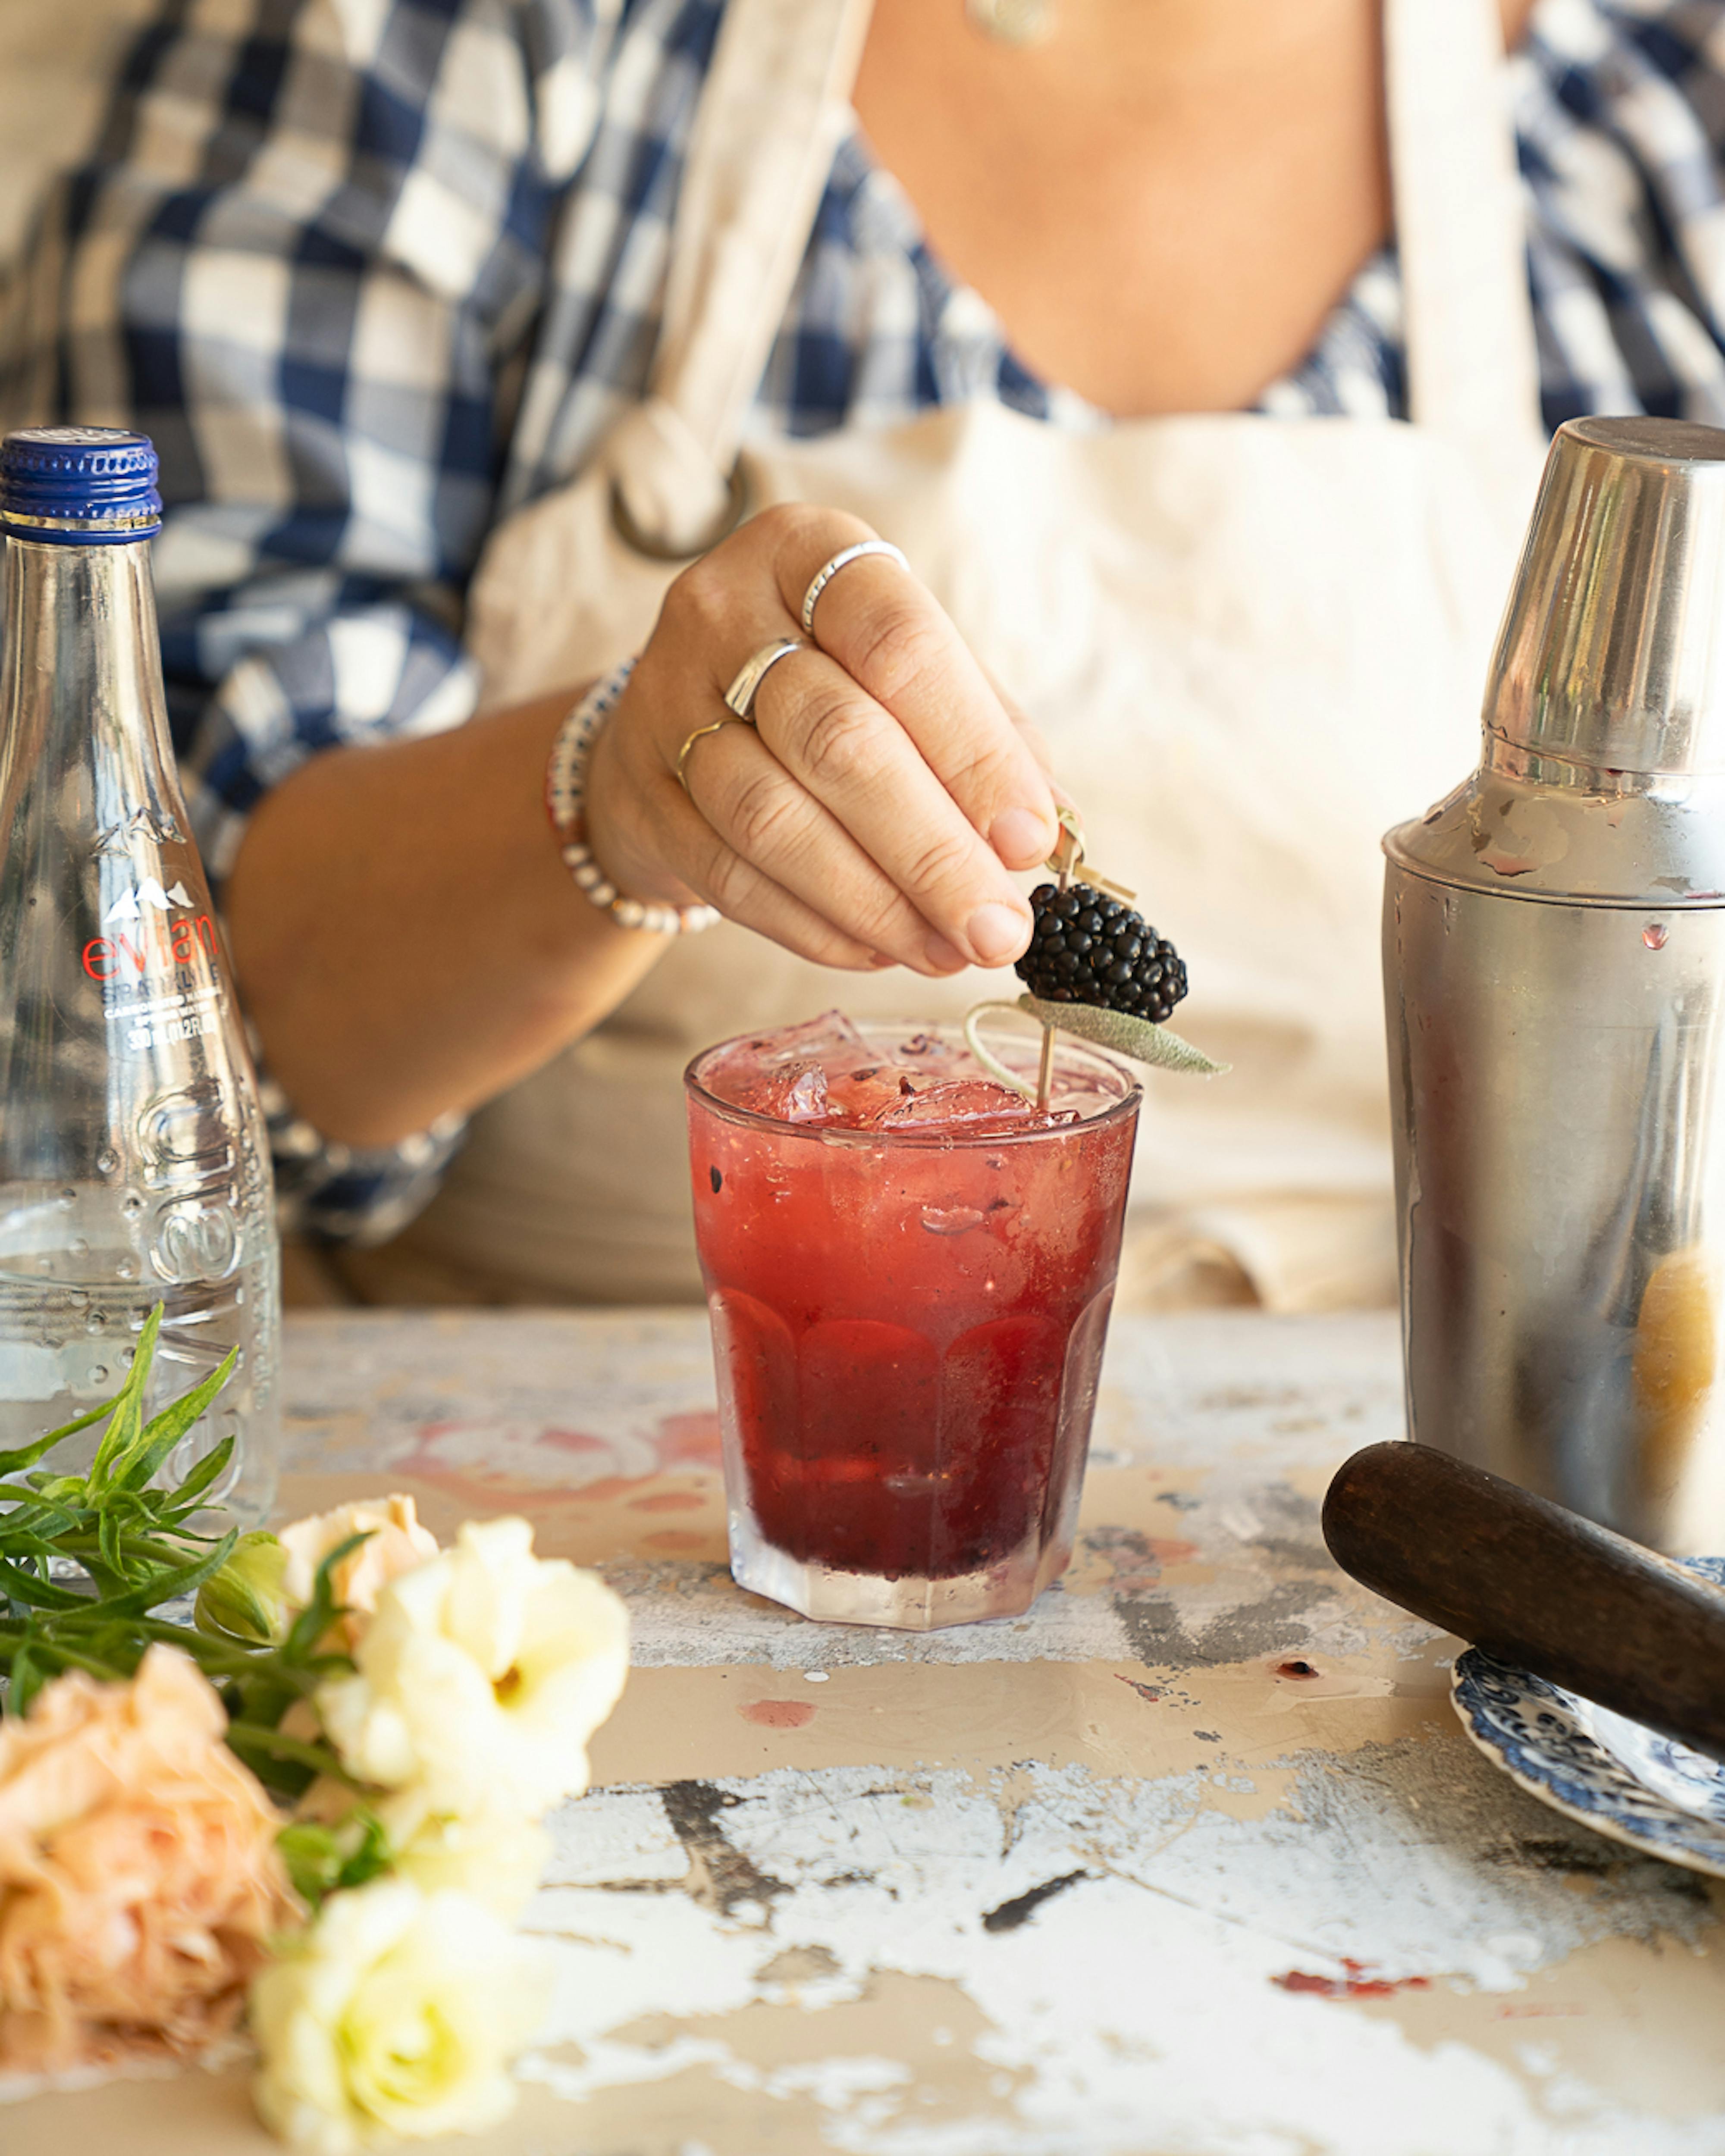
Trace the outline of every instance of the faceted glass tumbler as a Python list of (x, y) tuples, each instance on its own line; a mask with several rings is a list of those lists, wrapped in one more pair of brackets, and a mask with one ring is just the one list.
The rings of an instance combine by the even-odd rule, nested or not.
[[(1021, 1613), (1068, 1563), (1117, 1264), (1141, 1089), (1114, 1060), (1062, 1041), (1056, 1048), (1054, 1106), (1070, 1120), (1017, 1130), (830, 1128), (788, 1123), (726, 1104), (702, 1082), (731, 1042), (698, 1057), (685, 1074), (696, 1235), (712, 1322), (734, 1576), (741, 1584), (814, 1618), (924, 1630)], [(865, 1026), (870, 1052), (887, 1064), (906, 1039), (939, 1040), (938, 1028)], [(994, 1044), (1003, 1060), (1034, 1075), (1040, 1043), (1021, 1035)]]

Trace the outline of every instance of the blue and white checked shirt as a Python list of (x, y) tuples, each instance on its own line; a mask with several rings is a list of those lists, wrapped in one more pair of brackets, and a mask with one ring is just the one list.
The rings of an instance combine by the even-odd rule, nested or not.
[[(463, 588), (490, 525), (577, 470), (648, 374), (681, 163), (724, 0), (167, 0), (131, 49), (95, 152), (55, 189), (0, 311), (0, 418), (141, 426), (157, 441), (167, 513), (157, 568), (174, 737), (205, 861), (219, 880), (261, 795), (321, 747), (454, 726), (470, 712), (475, 687), (459, 643)], [(1646, 411), (1725, 425), (1725, 0), (1541, 0), (1513, 73), (1547, 424), (1588, 412)], [(757, 405), (757, 427), (798, 434), (898, 422), (925, 407), (989, 396), (1055, 424), (1103, 424), (1079, 399), (1040, 383), (1014, 357), (987, 305), (944, 275), (901, 192), (855, 134), (840, 147)], [(429, 1197), (459, 1132), (449, 1124), (386, 1153), (330, 1147), (274, 1099), (279, 1181), (289, 1215), (327, 1235), (380, 1239)], [(1398, 264), (1389, 247), (1363, 270), (1305, 362), (1262, 399), (1274, 414), (1399, 415), (1404, 400)]]

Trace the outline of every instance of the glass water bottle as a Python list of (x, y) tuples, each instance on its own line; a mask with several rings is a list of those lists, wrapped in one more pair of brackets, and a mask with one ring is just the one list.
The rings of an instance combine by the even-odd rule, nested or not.
[(237, 1440), (232, 1465), (211, 1495), (245, 1524), (262, 1519), (275, 1494), (280, 1346), (279, 1265), (268, 1150), (225, 947), (176, 776), (165, 708), (148, 543), (160, 522), (156, 454), (146, 437), (104, 429), (15, 432), (0, 444), (5, 631), (0, 661), (0, 1449), (20, 1443), (86, 1410), (121, 1384), (151, 1308), (165, 1306), (146, 1411), (187, 1390), (238, 1348), (236, 1372), (167, 1466), (175, 1479), (223, 1438)]

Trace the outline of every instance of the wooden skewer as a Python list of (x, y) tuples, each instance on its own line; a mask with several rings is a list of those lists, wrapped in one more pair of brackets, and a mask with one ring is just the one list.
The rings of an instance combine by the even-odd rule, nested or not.
[(1050, 1024), (1045, 1022), (1037, 1087), (1037, 1106), (1039, 1112), (1046, 1112), (1050, 1106), (1055, 1044), (1055, 1027)]
[[(1058, 890), (1064, 894), (1069, 886), (1074, 867), (1083, 860), (1082, 831), (1075, 811), (1062, 808), (1060, 813), (1060, 838), (1056, 853), (1048, 865), (1055, 871)], [(1037, 1086), (1037, 1109), (1045, 1114), (1050, 1106), (1054, 1061), (1055, 1027), (1045, 1020)]]

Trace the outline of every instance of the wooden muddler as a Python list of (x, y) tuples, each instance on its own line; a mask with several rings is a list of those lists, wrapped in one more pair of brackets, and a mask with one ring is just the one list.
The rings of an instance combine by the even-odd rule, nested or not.
[(1426, 1445), (1396, 1440), (1373, 1445), (1348, 1459), (1331, 1482), (1322, 1515), (1325, 1540), (1339, 1566), (1375, 1593), (1492, 1655), (1715, 1757), (1725, 1759), (1725, 1593), (1666, 1558), (1551, 1502)]

